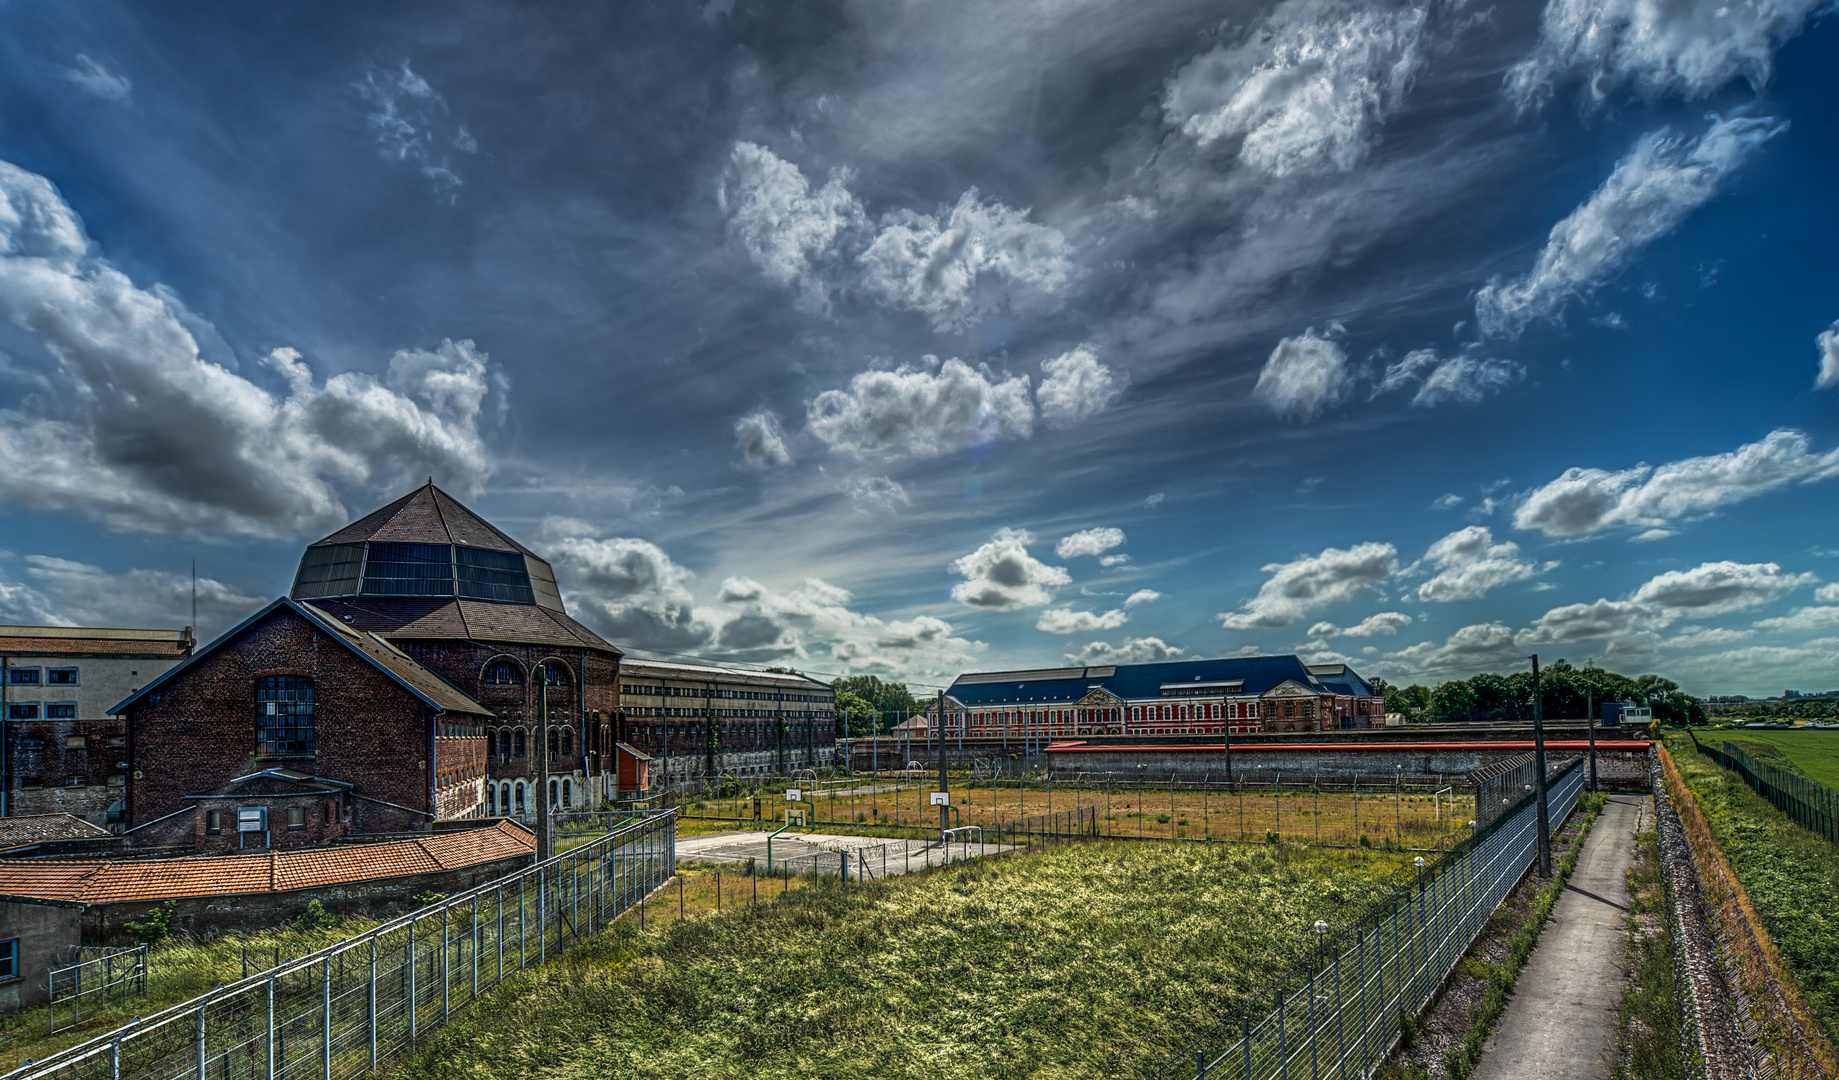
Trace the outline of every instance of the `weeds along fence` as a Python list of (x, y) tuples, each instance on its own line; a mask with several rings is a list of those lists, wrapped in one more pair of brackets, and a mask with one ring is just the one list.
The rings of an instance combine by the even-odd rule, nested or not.
[(146, 994), (148, 948), (145, 944), (129, 948), (75, 946), (69, 950), (67, 965), (50, 968), (47, 978), (48, 999), (47, 1008), (49, 1034), (54, 1034), (76, 1026), (82, 1022), (86, 1009), (91, 1013), (111, 1003)]
[(1839, 794), (1824, 786), (1781, 767), (1759, 760), (1737, 747), (1726, 744), (1719, 746), (1705, 746), (1688, 730), (1688, 734), (1698, 752), (1740, 775), (1750, 787), (1799, 825), (1833, 843), (1839, 843)]
[(630, 823), (572, 850), (358, 935), (223, 987), (12, 1071), (5, 1080), (218, 1080), (339, 1080), (364, 1076), (417, 1042), (495, 985), (595, 934), (674, 875), (675, 814), (665, 812)]
[[(1414, 881), (1367, 910), (1354, 926), (1321, 929), (1310, 959), (1253, 995), (1247, 1007), (1223, 1017), (1191, 1041), (1187, 1049), (1145, 1076), (1150, 1080), (1318, 1080), (1365, 1075), (1382, 1061), (1409, 1021), (1426, 1006), (1497, 907), (1533, 863), (1536, 841), (1536, 807), (1529, 793), (1446, 854), (1418, 871)], [(1560, 765), (1549, 781), (1549, 813), (1554, 830), (1574, 808), (1586, 777), (1581, 758)]]

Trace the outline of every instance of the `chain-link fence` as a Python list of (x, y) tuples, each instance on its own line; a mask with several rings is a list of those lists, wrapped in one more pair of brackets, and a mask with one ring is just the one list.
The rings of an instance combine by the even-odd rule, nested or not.
[(203, 1080), (331, 1080), (363, 1076), (411, 1046), (494, 985), (594, 934), (674, 875), (675, 815), (667, 812), (639, 820), (541, 863), (379, 926), (368, 932), (229, 985), (13, 1071), (5, 1080), (176, 1080), (187, 1076)]
[(80, 1025), (86, 1012), (91, 1014), (112, 1002), (117, 1003), (146, 993), (148, 946), (140, 945), (129, 948), (75, 946), (67, 950), (66, 965), (49, 969), (47, 980), (48, 995), (47, 1008), (49, 1033), (53, 1034)]
[(1802, 827), (1814, 832), (1831, 842), (1839, 843), (1839, 793), (1787, 769), (1757, 759), (1740, 748), (1729, 743), (1718, 746), (1703, 745), (1689, 730), (1688, 736), (1700, 754), (1739, 774), (1751, 788)]
[[(1247, 1007), (1223, 1018), (1195, 1038), (1187, 1050), (1148, 1075), (1154, 1080), (1256, 1080), (1363, 1076), (1385, 1058), (1406, 1020), (1421, 1011), (1535, 857), (1537, 811), (1530, 792), (1509, 806), (1493, 823), (1419, 871), (1414, 881), (1371, 909), (1354, 925), (1332, 930), (1323, 924), (1311, 961), (1294, 969), (1253, 996)], [(1549, 783), (1550, 819), (1555, 829), (1574, 808), (1585, 777), (1579, 758), (1559, 766)]]

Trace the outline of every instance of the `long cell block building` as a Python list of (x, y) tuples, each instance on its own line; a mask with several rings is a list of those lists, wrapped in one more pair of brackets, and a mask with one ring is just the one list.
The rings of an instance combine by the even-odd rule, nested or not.
[(727, 774), (737, 776), (778, 774), (829, 767), (834, 761), (836, 727), (834, 692), (827, 684), (797, 673), (760, 671), (640, 659), (628, 656), (622, 661), (621, 702), (623, 741), (651, 756), (653, 771), (672, 784)]

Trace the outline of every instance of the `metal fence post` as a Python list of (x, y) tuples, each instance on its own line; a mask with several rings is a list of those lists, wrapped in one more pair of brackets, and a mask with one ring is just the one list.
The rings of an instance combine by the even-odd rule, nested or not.
[(266, 1076), (271, 1080), (276, 1075), (275, 1064), (275, 977), (271, 971), (266, 981), (266, 1011), (265, 1036)]
[(441, 994), (444, 1020), (450, 1017), (450, 955), (449, 916), (450, 906), (444, 904), (441, 910), (441, 957), (439, 969), (441, 981)]
[(196, 1012), (195, 1035), (195, 1041), (197, 1072), (199, 1080), (206, 1080), (207, 1064), (207, 1048), (205, 1026), (205, 1005), (201, 1003)]
[(409, 934), (407, 946), (407, 980), (409, 1019), (409, 1040), (412, 1047), (417, 1040), (418, 1029), (416, 963), (415, 947), (416, 943), (416, 919), (412, 917), (408, 928)]
[(370, 1069), (374, 1073), (378, 1065), (377, 984), (377, 944), (376, 933), (370, 935), (369, 948), (369, 972), (367, 998)]
[(322, 1080), (331, 1080), (332, 1038), (332, 975), (331, 956), (329, 952), (322, 960), (323, 1007), (322, 1030)]

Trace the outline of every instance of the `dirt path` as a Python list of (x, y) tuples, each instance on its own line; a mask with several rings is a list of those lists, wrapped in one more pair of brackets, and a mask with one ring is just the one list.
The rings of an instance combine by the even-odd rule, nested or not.
[(1618, 967), (1624, 950), (1622, 915), (1628, 904), (1625, 876), (1634, 855), (1633, 835), (1643, 823), (1645, 798), (1618, 795), (1608, 802), (1587, 840), (1576, 867), (1516, 985), (1508, 1007), (1486, 1045), (1473, 1080), (1592, 1080), (1609, 1076), (1614, 1061), (1616, 1016), (1623, 985)]

